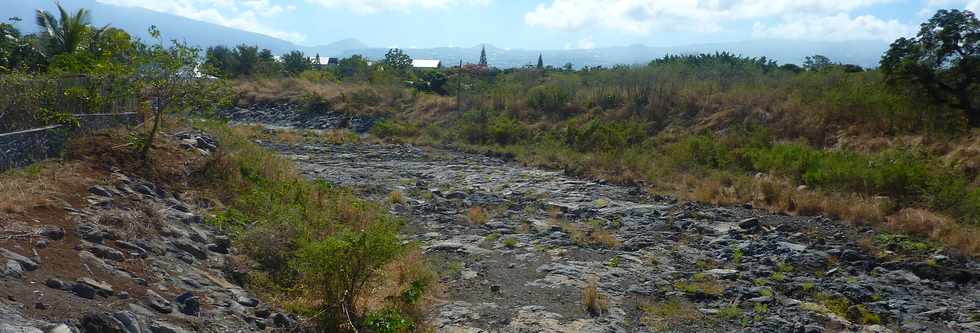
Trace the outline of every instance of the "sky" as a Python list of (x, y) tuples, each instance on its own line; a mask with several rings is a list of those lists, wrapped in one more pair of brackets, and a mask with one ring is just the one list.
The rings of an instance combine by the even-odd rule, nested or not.
[(468, 47), (480, 44), (489, 44), (500, 48), (545, 49), (581, 49), (638, 44), (653, 46), (666, 46), (765, 39), (811, 40), (816, 41), (869, 40), (892, 41), (898, 37), (914, 35), (919, 24), (943, 7), (980, 11), (980, 0), (96, 0), (106, 4), (140, 7), (276, 37), (307, 46), (324, 45), (341, 39), (354, 38), (374, 47), (427, 48), (432, 47)]

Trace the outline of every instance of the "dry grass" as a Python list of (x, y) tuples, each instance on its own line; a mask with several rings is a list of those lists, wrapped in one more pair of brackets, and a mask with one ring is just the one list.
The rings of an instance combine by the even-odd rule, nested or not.
[(94, 219), (97, 224), (110, 227), (126, 239), (133, 239), (157, 233), (161, 230), (164, 224), (164, 218), (162, 212), (165, 208), (156, 203), (144, 201), (138, 201), (135, 206), (127, 209), (118, 208), (100, 212)]
[(359, 140), (357, 135), (351, 131), (347, 129), (332, 129), (319, 132), (318, 137), (321, 141), (332, 144), (342, 144), (355, 143)]
[(643, 312), (643, 315), (640, 320), (642, 324), (657, 331), (666, 331), (677, 328), (691, 328), (701, 326), (706, 318), (703, 315), (694, 304), (678, 298), (672, 298), (662, 302), (650, 302), (640, 307)]
[(482, 225), (486, 223), (489, 219), (489, 215), (486, 209), (478, 206), (474, 206), (467, 209), (466, 214), (467, 219), (471, 224), (478, 225)]
[(608, 311), (608, 296), (599, 293), (598, 286), (598, 278), (593, 277), (586, 284), (582, 291), (583, 295), (583, 305), (586, 311), (593, 316), (600, 316)]
[(293, 144), (293, 145), (301, 143), (305, 141), (305, 136), (301, 132), (290, 130), (279, 130), (275, 132), (274, 140), (284, 143)]
[(62, 163), (49, 161), (36, 164), (20, 169), (14, 169), (0, 174), (0, 205), (0, 212), (7, 213), (21, 213), (33, 208), (56, 208), (64, 205), (66, 193), (65, 188), (84, 189), (87, 185), (95, 182), (85, 171), (86, 167), (81, 163), (73, 161)]
[(234, 87), (238, 95), (237, 104), (243, 105), (286, 103), (303, 103), (312, 95), (318, 96), (329, 99), (340, 96), (346, 88), (334, 83), (316, 83), (306, 80), (295, 78), (279, 79), (241, 80), (235, 82)]
[(614, 234), (605, 229), (598, 228), (589, 233), (590, 243), (592, 244), (599, 245), (611, 249), (618, 248), (622, 243)]
[(827, 193), (798, 188), (786, 180), (767, 175), (758, 177), (723, 175), (710, 176), (706, 178), (682, 174), (673, 186), (682, 188), (688, 199), (722, 205), (730, 205), (751, 202), (756, 206), (772, 211), (802, 216), (811, 216), (822, 215), (843, 219), (860, 224), (876, 224), (884, 221), (885, 216), (881, 208), (883, 201), (866, 198), (852, 194)]
[(966, 255), (976, 256), (980, 255), (980, 227), (958, 224), (952, 218), (922, 209), (912, 208), (906, 208), (887, 218), (887, 228), (915, 235), (923, 235), (932, 240), (941, 242), (947, 246)]
[(399, 191), (393, 191), (389, 193), (388, 198), (388, 202), (391, 204), (401, 204), (405, 202), (405, 199), (403, 193)]
[[(414, 248), (380, 270), (380, 274), (377, 278), (376, 285), (369, 293), (363, 293), (357, 308), (370, 312), (391, 308), (398, 309), (401, 314), (413, 319), (420, 328), (425, 327), (426, 314), (433, 304), (439, 302), (438, 296), (442, 294), (441, 286), (438, 282), (438, 275), (431, 269), (429, 264), (421, 250)], [(404, 298), (405, 291), (413, 288), (413, 284), (422, 285), (424, 290), (423, 297), (410, 303)]]

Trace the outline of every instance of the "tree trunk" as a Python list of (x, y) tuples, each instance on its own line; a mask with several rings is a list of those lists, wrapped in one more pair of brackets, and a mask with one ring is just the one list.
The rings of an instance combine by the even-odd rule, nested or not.
[(163, 106), (159, 104), (161, 103), (158, 97), (153, 111), (154, 115), (153, 124), (151, 130), (146, 139), (146, 142), (141, 153), (142, 165), (143, 168), (147, 167), (149, 162), (149, 152), (153, 144), (156, 135), (158, 131), (160, 122), (162, 118)]

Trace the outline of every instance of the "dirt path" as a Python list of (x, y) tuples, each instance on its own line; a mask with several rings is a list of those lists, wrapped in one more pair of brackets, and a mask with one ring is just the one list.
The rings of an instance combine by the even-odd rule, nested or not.
[[(638, 188), (609, 185), (565, 176), (560, 173), (527, 168), (485, 156), (396, 145), (350, 145), (294, 146), (268, 145), (298, 162), (307, 176), (354, 188), (377, 200), (389, 200), (390, 192), (400, 192), (405, 201), (391, 209), (407, 220), (406, 239), (418, 240), (441, 274), (446, 302), (436, 307), (431, 316), (439, 332), (544, 332), (757, 331), (772, 332), (893, 331), (980, 332), (980, 287), (977, 283), (977, 264), (926, 253), (917, 259), (880, 259), (855, 244), (865, 233), (829, 219), (772, 215), (746, 207), (726, 208), (676, 202), (670, 198), (648, 196)], [(598, 286), (598, 300), (589, 312), (584, 295), (591, 283)]]

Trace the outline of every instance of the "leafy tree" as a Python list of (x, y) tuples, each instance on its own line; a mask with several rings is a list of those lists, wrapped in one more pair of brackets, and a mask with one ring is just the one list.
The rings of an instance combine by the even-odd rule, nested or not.
[(801, 67), (795, 64), (784, 64), (779, 66), (779, 68), (785, 71), (787, 71), (795, 73), (799, 73), (805, 70)]
[(250, 46), (243, 44), (238, 46), (237, 46), (234, 52), (237, 62), (234, 71), (235, 76), (244, 76), (249, 77), (254, 75), (259, 63), (259, 51), (257, 46)]
[(209, 74), (219, 77), (228, 78), (234, 76), (235, 70), (238, 66), (238, 60), (233, 50), (230, 49), (224, 46), (214, 46), (208, 48), (206, 52), (205, 63), (210, 71)]
[(91, 17), (90, 12), (86, 9), (79, 9), (72, 15), (59, 4), (56, 4), (60, 15), (57, 19), (53, 13), (42, 10), (36, 10), (36, 23), (40, 29), (44, 39), (45, 51), (49, 57), (65, 53), (71, 53), (76, 51), (81, 44), (86, 33), (90, 28)]
[(191, 47), (180, 41), (174, 39), (169, 47), (164, 47), (159, 30), (153, 25), (149, 30), (151, 36), (159, 41), (156, 45), (139, 45), (141, 53), (139, 60), (138, 82), (141, 90), (151, 102), (152, 121), (149, 132), (134, 137), (133, 143), (146, 167), (156, 135), (165, 114), (193, 110), (209, 112), (214, 110), (218, 105), (227, 100), (221, 82), (200, 77), (197, 72), (200, 58), (200, 49)]
[(312, 64), (306, 56), (300, 51), (292, 51), (287, 53), (282, 56), (282, 61), (285, 71), (289, 74), (294, 76), (312, 68)]
[(415, 86), (417, 90), (432, 92), (443, 95), (447, 93), (445, 87), (445, 86), (448, 81), (448, 77), (443, 72), (436, 70), (430, 70), (423, 73), (420, 79), (416, 82)]
[(485, 46), (483, 46), (481, 50), (481, 53), (478, 65), (485, 67), (488, 66), (487, 56), (486, 53)]
[(383, 63), (386, 69), (392, 70), (398, 73), (406, 73), (411, 68), (412, 64), (412, 59), (400, 49), (395, 48), (389, 50), (386, 54)]
[(821, 55), (806, 56), (803, 62), (803, 68), (809, 71), (819, 71), (824, 70), (830, 68), (833, 64), (829, 58), (825, 56)]
[(539, 53), (539, 57), (537, 63), (536, 69), (538, 70), (542, 70), (544, 69), (543, 56), (543, 55)]
[(888, 83), (896, 87), (903, 88), (929, 99), (933, 102), (948, 106), (965, 112), (972, 126), (980, 127), (980, 22), (971, 11), (940, 10), (928, 21), (922, 24), (917, 36), (912, 38), (900, 38), (893, 43), (882, 59), (880, 65)]
[(337, 69), (338, 75), (343, 79), (352, 80), (367, 80), (370, 74), (370, 69), (367, 60), (361, 55), (354, 54), (350, 57), (341, 59), (339, 60)]

